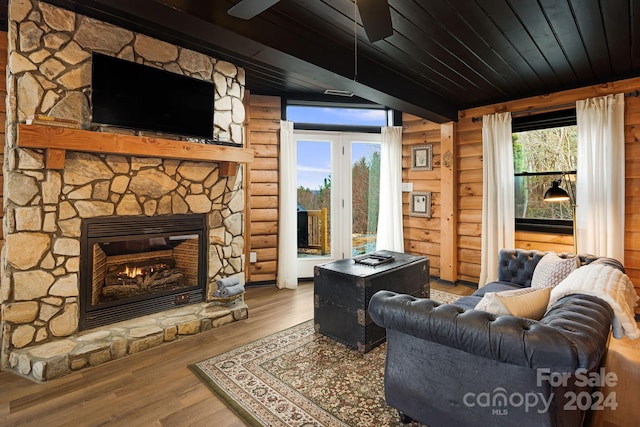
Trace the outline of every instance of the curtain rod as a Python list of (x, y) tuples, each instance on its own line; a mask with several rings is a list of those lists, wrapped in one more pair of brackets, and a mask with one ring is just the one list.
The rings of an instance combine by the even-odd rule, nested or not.
[[(543, 107), (533, 108), (512, 113), (512, 116), (517, 115), (522, 115), (531, 113), (536, 112), (573, 107), (575, 106), (575, 102), (569, 103), (551, 106)], [(640, 96), (640, 91), (636, 89), (632, 92), (626, 93), (623, 95), (626, 97), (636, 97)], [(482, 121), (482, 117), (471, 117), (472, 122)]]

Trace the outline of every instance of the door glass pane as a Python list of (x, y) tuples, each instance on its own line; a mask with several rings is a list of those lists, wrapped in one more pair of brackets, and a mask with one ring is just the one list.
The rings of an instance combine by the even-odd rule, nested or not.
[(330, 256), (331, 236), (330, 237), (331, 199), (331, 141), (308, 141), (300, 140), (297, 144), (297, 190), (298, 212), (297, 237), (298, 241), (298, 257), (323, 256)]
[(351, 144), (352, 150), (352, 226), (352, 255), (354, 256), (375, 251), (376, 243), (379, 202), (380, 170), (380, 144), (364, 142), (355, 142)]

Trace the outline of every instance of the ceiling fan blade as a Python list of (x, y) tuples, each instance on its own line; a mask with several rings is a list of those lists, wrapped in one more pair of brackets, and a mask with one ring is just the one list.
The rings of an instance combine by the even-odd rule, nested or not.
[(393, 31), (390, 12), (388, 2), (387, 0), (357, 0), (357, 4), (362, 22), (369, 41), (374, 42), (385, 38), (392, 35)]
[(241, 0), (227, 11), (228, 14), (241, 19), (248, 20), (256, 16), (275, 4), (279, 2), (279, 0)]

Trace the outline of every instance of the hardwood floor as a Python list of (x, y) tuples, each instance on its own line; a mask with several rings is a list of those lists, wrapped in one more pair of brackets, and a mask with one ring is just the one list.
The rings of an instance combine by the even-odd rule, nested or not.
[[(245, 300), (249, 307), (249, 319), (218, 328), (43, 384), (39, 384), (6, 372), (0, 372), (0, 426), (128, 426), (196, 426), (241, 427), (245, 424), (188, 369), (188, 365), (313, 318), (313, 283), (303, 283), (295, 290), (277, 290), (274, 286), (248, 288)], [(636, 380), (640, 365), (640, 347), (635, 342), (611, 340), (607, 369), (619, 373), (618, 401), (620, 405), (614, 413), (599, 414), (594, 425), (603, 427), (626, 426), (627, 420), (636, 420), (640, 417), (639, 406), (635, 404), (640, 386)], [(463, 285), (451, 286), (431, 280), (433, 288), (461, 295), (470, 295), (474, 289)]]
[[(188, 365), (313, 318), (313, 283), (302, 283), (296, 290), (278, 290), (272, 286), (247, 288), (246, 299), (250, 318), (190, 337), (43, 384), (38, 384), (10, 373), (0, 371), (0, 426), (130, 426), (205, 426), (228, 427), (244, 426), (243, 422), (188, 369)], [(473, 290), (464, 286), (443, 285), (432, 281), (432, 287), (454, 293), (470, 294)]]
[(244, 426), (243, 422), (186, 367), (190, 364), (313, 318), (313, 284), (303, 284), (296, 290), (278, 290), (274, 287), (247, 288), (246, 300), (250, 318), (92, 368), (45, 384), (38, 384), (10, 373), (0, 371), (0, 426), (134, 426), (215, 426), (219, 427)]

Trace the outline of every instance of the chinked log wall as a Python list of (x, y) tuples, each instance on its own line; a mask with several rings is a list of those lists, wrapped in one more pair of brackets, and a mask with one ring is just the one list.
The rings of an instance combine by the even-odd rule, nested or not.
[[(462, 111), (452, 133), (451, 123), (440, 126), (420, 118), (404, 114), (403, 119), (404, 128), (403, 179), (414, 182), (414, 191), (433, 191), (433, 218), (427, 219), (409, 216), (409, 202), (407, 194), (403, 199), (404, 203), (405, 247), (407, 251), (430, 256), (432, 264), (432, 273), (443, 278), (455, 277), (459, 280), (477, 283), (480, 272), (482, 197), (482, 121), (472, 121), (473, 117), (505, 111), (516, 112), (535, 108), (556, 106), (592, 97), (632, 91), (640, 88), (640, 77), (611, 83), (570, 90)], [(625, 256), (624, 262), (627, 272), (640, 295), (640, 98), (628, 96), (625, 100), (626, 209)], [(516, 237), (516, 247), (571, 252), (573, 241), (570, 236), (525, 232), (517, 232)], [(416, 172), (410, 170), (411, 146), (433, 142), (434, 154), (434, 172)], [(453, 182), (444, 184), (446, 170), (441, 167), (442, 150), (440, 144), (450, 139), (453, 134)], [(448, 218), (452, 214), (457, 224), (455, 233), (439, 233), (442, 227), (442, 218)], [(457, 261), (450, 264), (442, 264), (442, 256), (446, 252), (448, 257), (451, 246), (456, 249), (454, 255)], [(442, 203), (444, 193), (457, 193), (456, 202), (446, 206)], [(438, 127), (441, 134), (438, 141)]]
[[(413, 192), (431, 192), (432, 198), (432, 218), (409, 216), (411, 200), (411, 194), (407, 192), (403, 193), (403, 211), (405, 215), (403, 221), (405, 251), (412, 253), (425, 255), (430, 258), (430, 275), (437, 277), (447, 276), (446, 280), (455, 281), (455, 266), (451, 264), (453, 258), (447, 248), (447, 239), (442, 240), (441, 236), (452, 235), (455, 231), (455, 218), (451, 215), (442, 212), (451, 212), (455, 194), (443, 187), (449, 185), (447, 178), (451, 173), (450, 161), (446, 161), (443, 167), (443, 153), (452, 152), (451, 141), (447, 141), (447, 135), (451, 135), (446, 129), (453, 129), (453, 124), (441, 125), (407, 114), (403, 115), (403, 182), (413, 183)], [(431, 145), (433, 157), (432, 161), (433, 171), (412, 170), (412, 147)], [(447, 266), (441, 269), (441, 264)]]
[(247, 252), (255, 252), (257, 261), (250, 264), (247, 256), (246, 280), (251, 283), (272, 282), (276, 280), (277, 263), (278, 215), (279, 176), (278, 169), (279, 137), (281, 110), (281, 101), (279, 97), (255, 95), (251, 94), (248, 101), (247, 116), (247, 140), (250, 148), (254, 149), (254, 159), (248, 169), (247, 204), (246, 233), (249, 237), (245, 243), (248, 247)]

